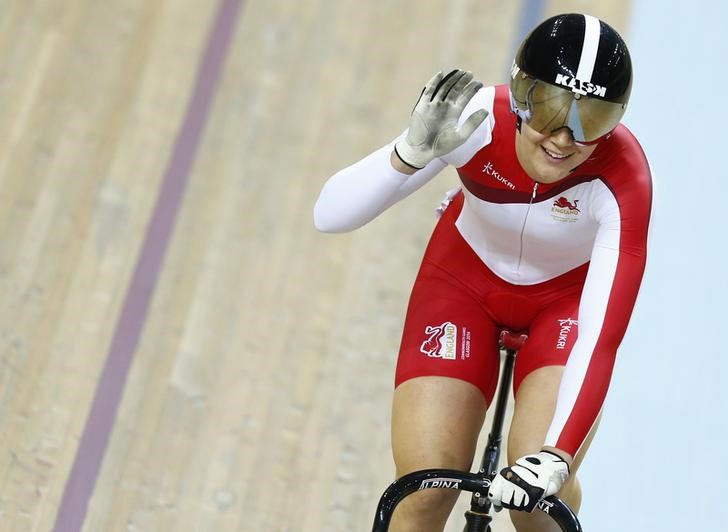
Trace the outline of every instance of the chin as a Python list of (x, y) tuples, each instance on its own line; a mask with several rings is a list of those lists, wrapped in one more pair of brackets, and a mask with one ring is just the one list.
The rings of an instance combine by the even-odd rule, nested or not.
[(548, 169), (551, 171), (540, 172), (537, 181), (546, 184), (550, 184), (558, 181), (566, 177), (568, 173), (563, 174), (561, 173), (554, 173), (552, 169)]

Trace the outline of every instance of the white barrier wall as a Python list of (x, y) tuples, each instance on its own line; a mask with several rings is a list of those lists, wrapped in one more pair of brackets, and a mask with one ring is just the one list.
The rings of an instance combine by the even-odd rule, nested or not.
[[(728, 86), (726, 31), (724, 21), (728, 15), (728, 4), (718, 0), (692, 2), (635, 0), (628, 39), (635, 67), (634, 93), (625, 120), (644, 145), (656, 179), (656, 210), (648, 274), (629, 331), (621, 349), (600, 432), (581, 471), (586, 486), (582, 514), (584, 528), (590, 532), (611, 532), (618, 529), (642, 531), (725, 529), (725, 478), (727, 474), (728, 404), (725, 387), (728, 376), (728, 349), (725, 331), (728, 324), (728, 238), (726, 234), (728, 129), (725, 91)], [(609, 518), (620, 506), (626, 519), (617, 521)]]

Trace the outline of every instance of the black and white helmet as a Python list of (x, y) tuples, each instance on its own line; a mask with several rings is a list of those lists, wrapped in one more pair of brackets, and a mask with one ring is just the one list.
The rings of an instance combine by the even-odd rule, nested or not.
[(576, 142), (587, 144), (598, 142), (615, 128), (623, 116), (630, 96), (632, 81), (632, 66), (628, 49), (620, 35), (609, 25), (593, 16), (581, 14), (562, 14), (548, 19), (536, 27), (525, 39), (517, 52), (512, 69), (510, 86), (512, 110), (533, 129), (545, 134), (565, 127), (569, 128)]

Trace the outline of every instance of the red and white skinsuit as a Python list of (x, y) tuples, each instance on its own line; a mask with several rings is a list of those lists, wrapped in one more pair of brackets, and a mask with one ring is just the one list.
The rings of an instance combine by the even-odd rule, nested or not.
[(449, 163), (457, 168), (463, 187), (448, 194), (447, 206), (431, 237), (410, 300), (397, 367), (396, 384), (421, 375), (442, 375), (463, 379), (481, 388), (489, 403), (496, 388), (498, 372), (497, 334), (500, 327), (529, 331), (529, 339), (519, 353), (514, 379), (515, 389), (530, 371), (548, 365), (566, 365), (556, 409), (545, 443), (575, 455), (599, 414), (608, 388), (617, 350), (629, 321), (645, 268), (652, 199), (652, 183), (648, 163), (638, 141), (620, 124), (610, 137), (600, 142), (591, 157), (565, 178), (554, 184), (535, 183), (521, 168), (515, 152), (516, 116), (510, 112), (508, 86), (482, 88), (464, 110), (461, 121), (478, 108), (487, 108), (489, 116), (464, 145), (410, 176), (395, 171), (389, 161), (394, 141), (331, 177), (323, 188), (314, 211), (315, 225), (324, 232), (350, 231), (366, 223), (429, 181)]

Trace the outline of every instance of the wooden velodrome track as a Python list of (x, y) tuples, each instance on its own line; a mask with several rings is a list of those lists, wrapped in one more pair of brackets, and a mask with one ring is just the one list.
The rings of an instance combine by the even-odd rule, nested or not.
[(461, 65), (488, 83), (502, 82), (525, 17), (533, 22), (556, 12), (585, 11), (603, 17), (624, 33), (628, 17), (626, 2), (453, 0), (369, 2), (358, 0), (224, 0), (209, 3), (191, 0), (5, 0), (0, 17), (0, 341), (0, 530), (5, 531), (208, 531), (368, 531), (378, 494), (393, 477), (388, 424), (394, 365), (407, 296), (434, 219), (432, 210), (455, 178), (452, 171), (353, 235), (319, 235), (312, 226), (311, 209), (327, 176), (391, 139), (402, 129), (423, 82), (438, 70)]

